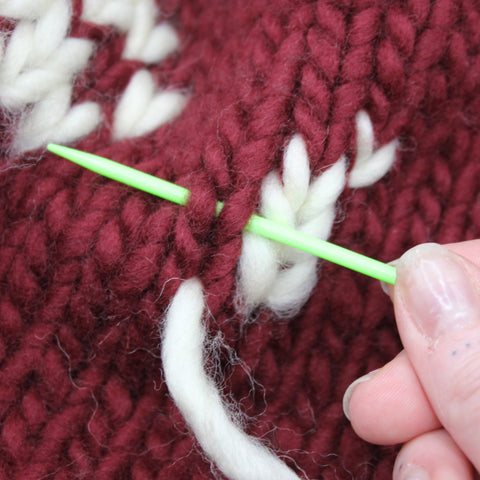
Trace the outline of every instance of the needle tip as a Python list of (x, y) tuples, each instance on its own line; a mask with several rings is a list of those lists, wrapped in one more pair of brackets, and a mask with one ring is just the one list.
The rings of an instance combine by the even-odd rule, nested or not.
[(61, 151), (67, 147), (65, 147), (53, 143), (49, 143), (48, 145), (47, 143), (46, 149), (52, 153), (63, 156), (61, 152), (63, 152)]

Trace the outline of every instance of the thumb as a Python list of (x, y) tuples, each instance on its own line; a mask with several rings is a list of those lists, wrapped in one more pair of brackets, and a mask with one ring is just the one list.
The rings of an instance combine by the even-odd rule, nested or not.
[[(441, 423), (476, 467), (480, 471), (480, 269), (464, 257), (456, 254), (436, 244), (423, 244), (409, 251), (397, 262), (397, 280), (392, 294), (399, 332), (407, 354), (431, 404)], [(477, 253), (480, 258), (480, 242)]]

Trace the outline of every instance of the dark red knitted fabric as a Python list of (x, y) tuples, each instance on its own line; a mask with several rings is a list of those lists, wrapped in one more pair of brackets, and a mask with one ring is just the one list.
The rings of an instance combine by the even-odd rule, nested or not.
[[(350, 381), (391, 359), (400, 349), (391, 306), (377, 282), (330, 264), (322, 263), (320, 279), (309, 302), (294, 319), (280, 321), (266, 309), (248, 322), (235, 310), (236, 270), (242, 244), (240, 232), (258, 204), (260, 184), (267, 173), (280, 166), (284, 146), (295, 132), (304, 136), (315, 174), (344, 154), (355, 157), (355, 115), (363, 108), (371, 117), (379, 146), (399, 138), (398, 156), (391, 173), (370, 189), (348, 190), (342, 195), (332, 241), (381, 260), (392, 260), (412, 245), (428, 241), (455, 242), (480, 236), (480, 2), (476, 0), (362, 0), (280, 1), (167, 0), (158, 4), (182, 37), (180, 52), (149, 68), (160, 86), (172, 85), (188, 91), (189, 101), (183, 113), (173, 122), (142, 138), (115, 141), (110, 137), (114, 103), (141, 64), (120, 58), (124, 37), (111, 28), (80, 21), (81, 1), (75, 2), (72, 36), (92, 39), (98, 46), (88, 69), (75, 79), (74, 104), (93, 99), (102, 106), (105, 122), (76, 146), (189, 187), (193, 193), (188, 207), (179, 207), (103, 178), (42, 151), (8, 155), (15, 120), (6, 112), (2, 113), (0, 176), (0, 479), (213, 479), (211, 468), (172, 401), (162, 378), (160, 328), (163, 315), (182, 279), (199, 276), (207, 292), (210, 336), (221, 332), (226, 346), (221, 355), (224, 390), (251, 419), (246, 427), (249, 434), (265, 439), (279, 454), (288, 453), (287, 463), (302, 477), (329, 479), (389, 479), (396, 448), (371, 446), (356, 437), (342, 412), (341, 399)], [(217, 199), (226, 203), (218, 220), (214, 214)], [(245, 364), (230, 361), (232, 352)]]

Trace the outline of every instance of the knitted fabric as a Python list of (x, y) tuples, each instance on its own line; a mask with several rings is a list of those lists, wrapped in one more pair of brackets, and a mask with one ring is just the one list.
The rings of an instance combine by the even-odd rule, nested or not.
[[(235, 428), (285, 466), (295, 479), (389, 479), (396, 448), (369, 445), (356, 436), (342, 412), (341, 401), (349, 382), (391, 359), (400, 349), (391, 305), (377, 282), (347, 270), (241, 234), (250, 214), (258, 212), (383, 261), (390, 261), (415, 244), (428, 241), (444, 243), (472, 239), (480, 235), (480, 4), (478, 0), (243, 1), (201, 0), (7, 0), (0, 3), (0, 389), (0, 479), (182, 479), (241, 478), (208, 447), (187, 410), (197, 401), (194, 391), (189, 406), (182, 405), (165, 361), (181, 362), (192, 353), (161, 349), (179, 302), (190, 305), (193, 315), (205, 315), (197, 339), (205, 350), (199, 354), (212, 396), (221, 400)], [(187, 207), (180, 207), (88, 172), (45, 151), (47, 141), (67, 144), (126, 164), (189, 188), (192, 194)], [(226, 203), (219, 217), (214, 216), (217, 200)]]

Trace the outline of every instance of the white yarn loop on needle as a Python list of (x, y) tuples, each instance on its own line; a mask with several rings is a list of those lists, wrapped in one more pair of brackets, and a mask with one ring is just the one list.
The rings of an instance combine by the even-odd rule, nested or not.
[[(286, 149), (283, 160), (283, 173), (281, 179), (278, 172), (272, 172), (263, 180), (260, 211), (263, 216), (324, 240), (329, 238), (335, 218), (337, 201), (347, 185), (351, 188), (371, 186), (386, 174), (395, 160), (397, 140), (376, 149), (373, 128), (370, 118), (363, 110), (356, 116), (357, 136), (357, 152), (351, 172), (347, 173), (347, 163), (344, 156), (315, 178), (311, 178), (308, 154), (302, 137), (297, 134), (292, 137)], [(238, 271), (238, 304), (247, 314), (260, 305), (267, 307), (279, 316), (286, 317), (295, 315), (308, 299), (317, 281), (317, 258), (293, 248), (271, 241), (249, 232), (245, 232)]]

